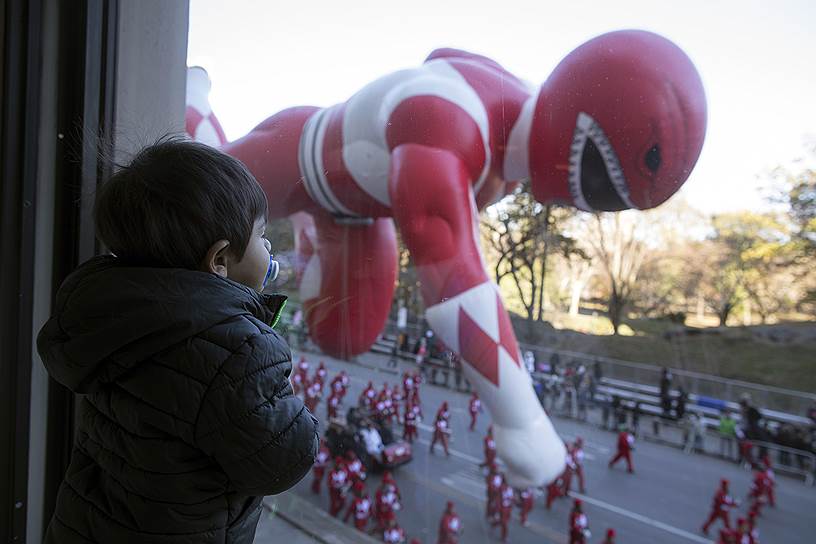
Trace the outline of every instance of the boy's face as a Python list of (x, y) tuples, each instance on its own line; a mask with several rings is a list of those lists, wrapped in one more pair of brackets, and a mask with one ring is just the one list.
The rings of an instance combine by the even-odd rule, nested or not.
[(240, 261), (231, 261), (227, 268), (227, 278), (247, 286), (259, 292), (263, 291), (263, 285), (268, 268), (270, 264), (271, 244), (265, 237), (266, 220), (262, 218), (255, 221), (252, 234), (243, 257)]

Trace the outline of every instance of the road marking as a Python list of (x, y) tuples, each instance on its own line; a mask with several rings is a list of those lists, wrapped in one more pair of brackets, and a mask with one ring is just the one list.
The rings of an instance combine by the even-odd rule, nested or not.
[(714, 544), (714, 542), (695, 534), (625, 509), (579, 493), (571, 492), (570, 496), (578, 498), (587, 503), (610, 511), (673, 534), (701, 544)]

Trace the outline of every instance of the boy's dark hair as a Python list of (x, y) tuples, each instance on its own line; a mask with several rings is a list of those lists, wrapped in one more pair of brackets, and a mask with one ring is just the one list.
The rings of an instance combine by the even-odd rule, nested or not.
[(129, 164), (118, 171), (98, 190), (94, 208), (97, 236), (117, 257), (137, 265), (199, 269), (208, 249), (217, 239), (229, 240), (231, 253), (242, 260), (256, 221), (267, 216), (267, 199), (259, 184), (240, 161), (209, 146), (176, 136), (162, 138), (156, 143), (141, 150)]

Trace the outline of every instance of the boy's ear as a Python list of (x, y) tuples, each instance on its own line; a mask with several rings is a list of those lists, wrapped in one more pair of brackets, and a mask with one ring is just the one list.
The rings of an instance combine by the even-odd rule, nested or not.
[(217, 241), (208, 249), (201, 269), (206, 272), (210, 272), (226, 278), (228, 273), (229, 257), (228, 249), (229, 245), (229, 241), (221, 239)]

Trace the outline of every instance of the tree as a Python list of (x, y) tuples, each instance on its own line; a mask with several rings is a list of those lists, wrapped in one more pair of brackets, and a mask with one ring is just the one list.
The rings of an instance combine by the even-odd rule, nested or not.
[[(816, 276), (813, 272), (813, 268), (816, 263), (816, 168), (804, 167), (795, 172), (780, 166), (771, 173), (771, 178), (775, 182), (768, 199), (783, 208), (791, 225), (791, 233), (790, 254), (792, 261), (788, 263), (788, 269), (795, 282), (801, 287), (802, 294), (794, 304), (798, 310), (816, 316)], [(810, 150), (811, 160), (816, 157), (816, 144), (812, 144)]]
[(712, 218), (713, 233), (709, 238), (710, 247), (706, 249), (709, 272), (709, 287), (713, 289), (712, 297), (715, 301), (717, 313), (721, 326), (725, 326), (729, 315), (738, 303), (750, 300), (758, 309), (763, 322), (772, 314), (790, 305), (789, 290), (780, 287), (777, 280), (780, 273), (785, 271), (792, 258), (790, 233), (783, 218), (776, 212), (759, 213), (743, 211), (723, 214)]
[(626, 306), (632, 295), (641, 269), (647, 257), (648, 247), (645, 241), (648, 233), (646, 215), (638, 212), (596, 213), (586, 224), (584, 239), (590, 247), (593, 260), (597, 262), (607, 281), (608, 291), (607, 297), (609, 318), (612, 323), (614, 334), (618, 334)]
[(486, 211), (481, 226), (483, 239), (491, 262), (496, 283), (501, 285), (503, 280), (509, 279), (528, 321), (542, 321), (545, 304), (545, 287), (548, 271), (548, 257), (553, 252), (574, 245), (574, 241), (562, 233), (562, 226), (575, 212), (570, 209), (541, 204), (534, 199), (529, 189), (529, 184), (522, 184), (511, 196)]

